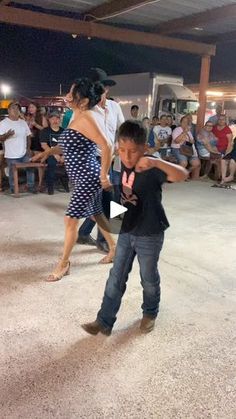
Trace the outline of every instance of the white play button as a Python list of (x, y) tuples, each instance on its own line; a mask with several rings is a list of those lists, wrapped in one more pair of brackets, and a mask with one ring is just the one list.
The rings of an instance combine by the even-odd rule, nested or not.
[(121, 205), (120, 205), (113, 201), (111, 201), (110, 204), (110, 218), (114, 218), (123, 213), (127, 211), (127, 208)]

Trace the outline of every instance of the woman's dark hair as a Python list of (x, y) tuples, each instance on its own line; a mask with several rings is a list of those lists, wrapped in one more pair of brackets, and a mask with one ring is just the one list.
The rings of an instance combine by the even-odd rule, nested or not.
[(32, 101), (32, 103), (31, 101), (28, 107), (32, 104), (33, 105), (36, 107), (35, 122), (40, 125), (42, 125), (43, 121), (43, 118), (41, 109), (41, 105), (37, 103)]
[(86, 78), (81, 78), (76, 80), (75, 79), (74, 86), (72, 91), (72, 95), (75, 102), (79, 103), (81, 99), (85, 98), (89, 99), (89, 103), (88, 105), (89, 109), (93, 108), (96, 104), (100, 102), (101, 98), (101, 96), (104, 92), (105, 90), (102, 84), (98, 82), (92, 82), (90, 79)]
[(145, 128), (143, 128), (139, 122), (134, 121), (130, 121), (128, 120), (123, 123), (120, 127), (118, 133), (118, 142), (120, 138), (121, 139), (125, 141), (126, 140), (132, 140), (135, 144), (140, 145), (144, 145), (146, 142), (146, 132)]

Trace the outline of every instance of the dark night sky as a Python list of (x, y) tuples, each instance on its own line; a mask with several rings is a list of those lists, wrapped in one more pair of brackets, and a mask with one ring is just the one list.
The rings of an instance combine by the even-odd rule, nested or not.
[[(200, 62), (200, 57), (194, 55), (119, 43), (96, 39), (90, 41), (85, 38), (79, 38), (73, 39), (70, 35), (53, 32), (0, 24), (0, 82), (9, 82), (14, 88), (15, 94), (31, 97), (38, 94), (44, 95), (59, 94), (59, 84), (62, 83), (64, 92), (73, 79), (82, 75), (86, 75), (86, 71), (91, 67), (102, 67), (110, 74), (116, 74), (138, 72), (153, 71), (172, 74), (183, 75), (186, 83), (199, 82)], [(211, 81), (236, 80), (236, 57), (234, 53), (236, 45), (236, 41), (217, 46), (217, 56), (212, 60)]]

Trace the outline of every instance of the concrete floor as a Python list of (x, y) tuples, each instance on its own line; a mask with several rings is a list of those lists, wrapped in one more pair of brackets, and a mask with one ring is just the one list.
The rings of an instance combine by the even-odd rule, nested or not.
[(80, 328), (80, 324), (94, 319), (100, 304), (109, 267), (96, 264), (102, 256), (90, 247), (76, 247), (72, 257), (72, 271), (70, 276), (57, 283), (49, 284), (42, 281), (52, 268), (60, 252), (63, 240), (63, 214), (68, 198), (67, 194), (27, 196), (16, 199), (4, 195), (0, 196), (1, 231), (0, 332), (0, 419), (7, 419), (75, 419), (79, 418), (188, 419), (212, 418), (217, 419), (236, 419), (236, 316), (235, 311), (236, 295), (235, 291), (236, 217), (236, 192), (211, 188), (209, 183), (196, 182), (165, 186), (164, 200), (171, 226), (166, 235), (166, 240), (160, 263), (162, 279), (162, 306), (155, 331), (147, 336), (139, 335), (138, 322), (141, 315), (141, 294), (137, 262), (134, 267), (113, 335), (108, 338), (102, 336), (90, 337)]

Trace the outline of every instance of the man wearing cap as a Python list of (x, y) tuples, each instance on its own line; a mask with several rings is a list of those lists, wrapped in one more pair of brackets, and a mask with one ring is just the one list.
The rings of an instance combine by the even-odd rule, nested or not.
[[(58, 141), (58, 138), (63, 131), (63, 128), (60, 127), (61, 117), (60, 113), (56, 110), (52, 110), (48, 115), (49, 127), (44, 128), (40, 133), (40, 140), (42, 148), (46, 151), (48, 149), (57, 145)], [(49, 196), (54, 194), (54, 187), (55, 179), (56, 167), (58, 163), (62, 163), (62, 158), (59, 154), (54, 156), (50, 156), (47, 160), (47, 166), (45, 174), (45, 178), (48, 192)]]
[[(124, 117), (120, 105), (116, 102), (107, 98), (109, 93), (109, 88), (117, 83), (113, 80), (108, 78), (107, 73), (103, 70), (99, 68), (90, 69), (88, 77), (94, 82), (99, 82), (103, 84), (105, 91), (99, 104), (95, 106), (92, 110), (94, 118), (99, 127), (106, 137), (112, 144), (115, 149), (115, 143), (116, 133), (120, 126), (124, 121)], [(107, 252), (108, 248), (107, 244), (101, 233), (98, 233), (97, 241), (93, 240), (90, 234), (95, 224), (95, 222), (90, 219), (86, 219), (79, 230), (78, 243), (85, 244), (96, 245), (99, 249)], [(104, 213), (109, 220), (110, 217), (110, 202), (112, 198), (111, 193), (103, 190), (103, 207)], [(100, 153), (98, 148), (98, 159), (100, 159)]]
[[(14, 193), (13, 165), (17, 163), (26, 163), (30, 161), (31, 132), (27, 124), (21, 117), (21, 108), (20, 104), (15, 102), (11, 102), (8, 107), (8, 116), (4, 120), (0, 122), (0, 141), (4, 143), (5, 156), (9, 170), (9, 179), (10, 193)], [(31, 169), (27, 169), (26, 173), (27, 175), (27, 187), (30, 192), (35, 193), (36, 191), (34, 187), (34, 171)]]

